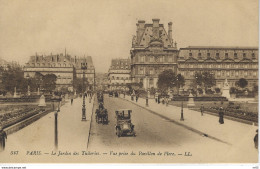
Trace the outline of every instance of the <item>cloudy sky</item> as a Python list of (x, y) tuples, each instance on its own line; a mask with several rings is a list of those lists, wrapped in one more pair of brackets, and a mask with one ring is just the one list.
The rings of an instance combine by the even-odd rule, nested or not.
[(98, 72), (107, 72), (112, 58), (126, 58), (130, 56), (131, 41), (132, 37), (136, 32), (136, 22), (140, 19), (144, 20), (148, 23), (152, 23), (152, 18), (159, 18), (161, 23), (165, 25), (167, 30), (167, 22), (173, 22), (173, 38), (178, 42), (178, 48), (192, 46), (258, 46), (258, 0), (54, 0), (50, 1), (42, 0), (0, 0), (0, 58), (4, 59), (8, 61), (14, 60), (23, 64), (27, 62), (30, 56), (35, 54), (36, 52), (40, 54), (62, 53), (66, 47), (68, 54), (80, 56), (87, 55), (92, 56), (95, 67)]

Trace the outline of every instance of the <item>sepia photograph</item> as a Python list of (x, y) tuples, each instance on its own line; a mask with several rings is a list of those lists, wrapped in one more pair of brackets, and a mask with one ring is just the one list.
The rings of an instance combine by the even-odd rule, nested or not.
[(0, 0), (0, 169), (9, 169), (12, 164), (19, 164), (17, 168), (26, 169), (26, 164), (145, 164), (169, 164), (174, 166), (191, 165), (253, 165), (247, 168), (257, 168), (259, 162), (258, 141), (258, 111), (259, 5), (259, 0), (94, 0), (55, 0), (51, 1), (37, 0)]

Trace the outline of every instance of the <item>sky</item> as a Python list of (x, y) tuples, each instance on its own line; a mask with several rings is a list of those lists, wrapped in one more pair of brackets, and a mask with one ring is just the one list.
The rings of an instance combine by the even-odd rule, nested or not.
[(168, 22), (173, 22), (173, 39), (177, 42), (178, 48), (190, 46), (258, 46), (258, 0), (54, 0), (50, 1), (40, 0), (0, 0), (0, 58), (10, 61), (17, 61), (22, 65), (30, 60), (28, 58), (36, 53), (46, 55), (51, 54), (64, 53), (65, 48), (70, 55), (75, 56), (92, 56), (96, 72), (107, 72), (113, 58), (126, 58), (130, 57), (130, 53), (132, 36), (136, 34), (136, 24), (138, 20), (144, 20), (148, 23), (152, 23), (152, 18), (159, 18), (162, 25), (163, 23), (167, 32), (168, 28)]

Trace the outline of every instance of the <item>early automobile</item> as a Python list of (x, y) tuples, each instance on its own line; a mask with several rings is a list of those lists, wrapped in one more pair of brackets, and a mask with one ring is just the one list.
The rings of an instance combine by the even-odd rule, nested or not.
[(131, 116), (132, 110), (128, 109), (119, 109), (121, 110), (117, 110), (115, 111), (116, 117), (116, 134), (119, 138), (120, 137), (124, 135), (127, 135), (136, 136), (136, 134), (134, 130), (134, 126), (131, 122)]

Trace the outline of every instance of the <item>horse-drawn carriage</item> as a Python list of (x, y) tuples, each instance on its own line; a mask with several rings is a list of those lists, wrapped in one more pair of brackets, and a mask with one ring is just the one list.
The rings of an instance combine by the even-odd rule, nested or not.
[(99, 123), (101, 122), (103, 124), (107, 124), (108, 122), (108, 114), (107, 109), (104, 108), (103, 103), (99, 103), (99, 107), (100, 108), (96, 109), (95, 115), (96, 113), (96, 122)]
[(116, 127), (116, 135), (119, 137), (125, 135), (129, 135), (136, 136), (136, 134), (134, 130), (134, 126), (131, 122), (131, 116), (132, 110), (126, 109), (121, 109), (116, 111), (115, 110), (117, 122), (115, 129)]

